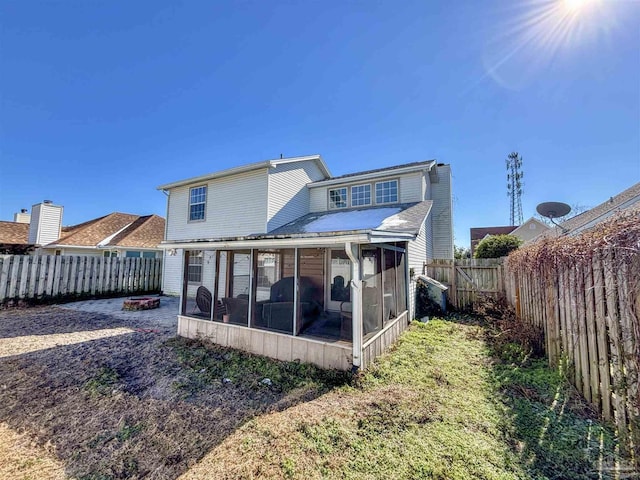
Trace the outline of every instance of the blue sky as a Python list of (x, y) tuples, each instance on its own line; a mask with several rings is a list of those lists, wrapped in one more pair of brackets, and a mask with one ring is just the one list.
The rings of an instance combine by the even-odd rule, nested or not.
[(47, 198), (65, 207), (63, 224), (75, 224), (113, 211), (165, 214), (165, 196), (154, 188), (160, 184), (265, 159), (320, 153), (334, 175), (433, 158), (452, 165), (456, 244), (469, 245), (469, 227), (509, 224), (505, 158), (513, 150), (524, 158), (525, 183), (523, 201), (524, 219), (535, 213), (535, 204), (553, 200), (592, 207), (640, 180), (640, 2), (596, 0), (576, 10), (561, 1), (285, 1), (34, 1), (3, 1), (0, 8), (0, 220), (12, 220), (13, 213)]

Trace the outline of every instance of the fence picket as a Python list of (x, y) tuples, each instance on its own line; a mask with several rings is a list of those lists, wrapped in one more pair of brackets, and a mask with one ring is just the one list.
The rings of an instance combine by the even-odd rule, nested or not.
[(0, 257), (0, 303), (15, 299), (50, 297), (87, 294), (98, 295), (109, 293), (125, 293), (159, 291), (162, 259), (89, 257), (52, 255), (36, 256), (7, 255)]
[(14, 256), (11, 256), (2, 258), (2, 267), (0, 279), (0, 301), (4, 301), (4, 299), (8, 298), (7, 288), (9, 277), (9, 273), (11, 269), (11, 266), (14, 260)]

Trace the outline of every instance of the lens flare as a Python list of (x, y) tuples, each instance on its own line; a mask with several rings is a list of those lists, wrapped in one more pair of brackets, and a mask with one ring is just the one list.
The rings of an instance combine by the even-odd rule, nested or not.
[(480, 80), (489, 77), (506, 88), (518, 90), (524, 87), (538, 75), (549, 67), (559, 53), (587, 46), (589, 42), (605, 40), (616, 23), (608, 0), (528, 0), (516, 5), (509, 15), (508, 23), (497, 25), (494, 38), (485, 45), (483, 56), (485, 73)]

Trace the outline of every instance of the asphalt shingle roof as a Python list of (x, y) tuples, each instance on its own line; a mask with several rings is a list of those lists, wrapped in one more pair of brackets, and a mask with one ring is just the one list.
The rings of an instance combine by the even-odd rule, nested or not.
[(323, 233), (341, 233), (359, 231), (383, 231), (418, 234), (422, 225), (432, 206), (432, 200), (415, 203), (359, 208), (354, 208), (312, 213), (303, 216), (289, 223), (269, 232), (268, 235), (293, 235)]
[(62, 228), (63, 234), (61, 238), (49, 245), (97, 246), (99, 244), (104, 247), (112, 246), (135, 247), (155, 247), (164, 239), (165, 222), (164, 218), (154, 215), (142, 216), (115, 212), (78, 225)]
[(370, 170), (351, 173), (346, 174), (339, 176), (334, 176), (328, 179), (320, 180), (312, 183), (326, 182), (328, 180), (333, 180), (346, 178), (364, 175), (372, 174), (380, 172), (392, 172), (395, 170), (407, 168), (412, 167), (423, 166), (427, 166), (435, 162), (435, 160), (429, 160), (425, 161), (415, 162), (398, 165)]
[(22, 223), (6, 221), (0, 221), (0, 244), (24, 245), (28, 244), (29, 223)]

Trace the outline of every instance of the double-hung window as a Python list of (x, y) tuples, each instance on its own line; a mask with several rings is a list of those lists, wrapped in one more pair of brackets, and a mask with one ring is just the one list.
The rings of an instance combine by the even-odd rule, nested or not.
[(207, 186), (202, 186), (198, 187), (190, 188), (189, 214), (189, 221), (197, 221), (205, 219), (205, 213), (207, 190)]
[(371, 184), (365, 184), (363, 185), (357, 185), (351, 187), (351, 204), (354, 208), (356, 206), (371, 205)]
[(398, 180), (391, 180), (389, 181), (385, 181), (379, 182), (375, 184), (376, 200), (376, 204), (390, 203), (394, 203), (398, 202)]
[(345, 208), (348, 206), (347, 191), (347, 187), (339, 188), (329, 190), (329, 207), (332, 209)]

